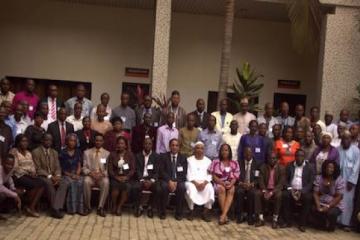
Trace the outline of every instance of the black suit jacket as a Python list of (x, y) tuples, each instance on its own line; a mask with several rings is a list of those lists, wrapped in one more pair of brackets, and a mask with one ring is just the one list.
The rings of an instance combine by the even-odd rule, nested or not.
[[(310, 163), (306, 162), (305, 161), (305, 165), (303, 169), (302, 176), (302, 193), (309, 193), (312, 191), (315, 174), (314, 176), (314, 168)], [(294, 177), (295, 169), (294, 163), (290, 163), (287, 168), (286, 175), (286, 187), (291, 187), (291, 184)]]
[[(258, 166), (255, 160), (253, 158), (250, 168), (250, 183), (254, 183), (256, 179), (255, 175), (255, 171), (258, 170)], [(241, 160), (239, 161), (240, 169), (240, 173), (239, 182), (244, 182), (245, 180), (246, 174), (245, 167), (245, 160)]]
[[(153, 179), (156, 181), (158, 180), (159, 164), (160, 156), (157, 154), (153, 152), (152, 152), (149, 157), (148, 161), (147, 166), (152, 165), (153, 165), (153, 169), (148, 169), (148, 176), (145, 178), (147, 179)], [(143, 174), (145, 165), (144, 167), (145, 160), (144, 156), (142, 152), (139, 152), (135, 157), (136, 175), (135, 173), (136, 180), (139, 180), (144, 179), (144, 178)]]
[(79, 130), (75, 132), (78, 138), (78, 141), (79, 147), (81, 151), (85, 151), (86, 150), (94, 147), (95, 145), (95, 136), (97, 133), (97, 131), (91, 129), (90, 132), (90, 138), (88, 143), (87, 141), (83, 130)]
[[(58, 121), (54, 121), (48, 125), (48, 129), (47, 132), (52, 135), (53, 139), (53, 148), (58, 152), (62, 151), (61, 150), (61, 139), (59, 122)], [(72, 124), (65, 121), (66, 135), (70, 133), (74, 133), (74, 128)]]
[[(184, 182), (186, 181), (187, 171), (187, 160), (186, 156), (182, 155), (183, 154), (178, 153), (176, 162), (177, 170), (176, 175), (176, 179), (172, 179), (172, 169), (171, 156), (170, 152), (168, 152), (161, 155), (160, 165), (159, 170), (159, 179), (164, 181), (167, 182), (170, 180), (180, 182)], [(178, 171), (178, 167), (182, 167), (182, 171)]]
[(208, 117), (209, 119), (210, 114), (204, 111), (203, 118), (201, 122), (199, 115), (198, 117), (198, 114), (196, 110), (190, 113), (194, 114), (196, 116), (196, 120), (195, 127), (201, 127), (202, 129), (206, 129), (207, 127), (208, 121)]
[[(278, 164), (273, 168), (275, 168), (274, 179), (275, 177), (274, 186), (274, 190), (276, 191), (282, 191), (285, 183), (285, 168), (282, 166)], [(269, 181), (270, 169), (269, 165), (265, 164), (263, 164), (260, 168), (259, 182), (259, 186), (260, 190), (265, 190), (267, 189), (268, 181)]]

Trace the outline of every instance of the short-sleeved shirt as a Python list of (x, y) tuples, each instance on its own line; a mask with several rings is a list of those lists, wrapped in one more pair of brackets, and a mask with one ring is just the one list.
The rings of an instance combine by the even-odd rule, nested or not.
[(133, 109), (128, 106), (124, 107), (120, 105), (112, 110), (112, 112), (111, 119), (115, 117), (119, 117), (122, 119), (123, 123), (123, 128), (129, 131), (133, 130), (132, 129), (136, 124), (136, 117), (135, 112)]
[[(324, 185), (324, 180), (321, 176), (317, 176), (314, 183), (314, 191), (322, 193), (321, 194), (320, 199), (320, 203), (326, 204), (330, 204), (334, 198), (334, 197), (336, 193), (343, 194), (345, 190), (345, 183), (340, 175), (329, 187)], [(344, 204), (343, 200), (341, 200), (336, 207), (343, 211), (344, 209)]]
[(65, 106), (67, 111), (69, 115), (73, 115), (74, 113), (74, 105), (78, 102), (82, 104), (82, 111), (81, 115), (84, 117), (85, 116), (90, 116), (92, 109), (92, 103), (89, 99), (85, 98), (84, 97), (81, 101), (76, 97), (72, 97), (65, 102)]
[(296, 151), (300, 148), (300, 144), (294, 140), (290, 142), (285, 142), (284, 140), (280, 139), (275, 142), (274, 151), (278, 154), (279, 158), (279, 164), (286, 167), (288, 164), (294, 161), (295, 161), (295, 155)]
[(229, 166), (227, 167), (218, 159), (214, 160), (213, 160), (208, 170), (211, 174), (215, 175), (219, 178), (224, 181), (230, 181), (234, 179), (239, 179), (240, 173), (240, 168), (238, 162), (238, 161), (233, 160), (229, 161)]
[(204, 143), (205, 147), (205, 156), (212, 160), (217, 158), (221, 146), (223, 142), (222, 133), (216, 130), (210, 131), (208, 129), (204, 129), (206, 130), (201, 131), (199, 135), (199, 139), (198, 140)]
[(194, 145), (197, 140), (200, 130), (196, 128), (194, 128), (191, 130), (190, 130), (186, 127), (179, 129), (180, 152), (180, 153), (185, 155), (188, 157), (192, 155)]
[(78, 165), (82, 160), (82, 154), (80, 150), (78, 149), (77, 148), (72, 156), (68, 153), (67, 149), (65, 149), (61, 151), (59, 156), (59, 160), (62, 170), (63, 174), (65, 172), (75, 173), (77, 171)]

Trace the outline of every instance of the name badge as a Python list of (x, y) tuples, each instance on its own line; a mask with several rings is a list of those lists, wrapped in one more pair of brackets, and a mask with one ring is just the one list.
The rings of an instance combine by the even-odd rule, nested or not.
[(354, 166), (355, 165), (351, 162), (350, 161), (347, 165), (348, 168), (353, 168)]
[(147, 169), (149, 170), (153, 170), (154, 169), (153, 164), (149, 164), (148, 166), (147, 164)]
[(159, 123), (157, 122), (155, 122), (153, 123), (154, 127), (158, 127)]
[(217, 141), (216, 140), (212, 140), (211, 144), (212, 142), (212, 145), (217, 145)]
[(190, 145), (193, 149), (195, 147), (195, 143), (193, 142), (191, 142)]
[(287, 144), (282, 144), (283, 149), (284, 148), (288, 148), (290, 146)]
[(231, 169), (230, 167), (225, 167), (225, 172), (229, 173)]
[(108, 115), (104, 117), (104, 120), (109, 121), (110, 119), (110, 115), (109, 117)]
[(5, 137), (4, 136), (0, 136), (0, 140), (1, 142), (5, 142)]
[(30, 105), (29, 107), (29, 111), (33, 111), (34, 109), (34, 107)]
[(101, 158), (100, 161), (101, 164), (106, 164), (106, 158)]
[(176, 128), (176, 124), (177, 123), (173, 122), (172, 127), (175, 128)]
[(123, 165), (123, 168), (124, 170), (128, 170), (129, 169), (129, 165), (127, 163)]
[(16, 132), (16, 134), (21, 134), (22, 133), (21, 129), (17, 129)]
[(124, 124), (126, 120), (126, 117), (121, 116), (121, 118), (123, 122)]
[(254, 172), (255, 177), (259, 177), (259, 170), (255, 170), (255, 174)]
[(183, 167), (182, 166), (178, 166), (177, 168), (177, 172), (183, 172)]
[(255, 153), (260, 153), (261, 151), (261, 149), (257, 147), (256, 149), (255, 147)]

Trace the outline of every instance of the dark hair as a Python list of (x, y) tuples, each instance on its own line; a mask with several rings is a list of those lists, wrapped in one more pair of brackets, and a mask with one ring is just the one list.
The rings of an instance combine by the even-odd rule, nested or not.
[(110, 121), (113, 126), (116, 122), (121, 122), (123, 125), (123, 120), (119, 117), (113, 117), (113, 119), (112, 117)]
[(176, 138), (172, 138), (169, 142), (169, 147), (173, 141), (175, 141), (179, 142), (180, 141)]
[(121, 140), (123, 140), (126, 144), (126, 146), (128, 146), (128, 142), (127, 138), (124, 137), (124, 136), (120, 136), (116, 139), (116, 143), (117, 143)]
[(89, 119), (90, 122), (91, 120), (92, 119), (88, 116), (84, 116), (82, 120), (82, 123), (84, 123), (84, 120)]
[(294, 134), (294, 128), (291, 126), (285, 126), (282, 132), (283, 137), (284, 136), (286, 132), (290, 129), (291, 129)]
[(44, 114), (41, 112), (38, 111), (34, 113), (34, 119), (38, 117), (42, 117), (44, 120)]
[(98, 132), (96, 132), (94, 136), (94, 139), (97, 139), (95, 138), (99, 136), (103, 138), (104, 138), (104, 135)]
[(101, 98), (106, 95), (108, 95), (110, 98), (110, 95), (106, 92), (105, 92), (101, 94), (100, 98)]
[(320, 107), (314, 106), (310, 108), (310, 112), (314, 110), (315, 109), (319, 110), (319, 108)]
[(172, 90), (171, 96), (177, 95), (180, 96), (180, 94), (178, 90), (174, 90), (173, 92)]
[(334, 166), (334, 172), (332, 178), (334, 180), (336, 180), (340, 175), (340, 168), (338, 164), (337, 165), (336, 161), (331, 160), (328, 160), (324, 161), (321, 167), (321, 174), (322, 178), (328, 177), (326, 175), (326, 169), (329, 164), (333, 164)]
[(15, 144), (14, 144), (16, 148), (18, 148), (20, 144), (20, 143), (25, 137), (27, 140), (27, 136), (24, 134), (20, 134), (16, 136), (15, 140)]
[(299, 152), (303, 152), (301, 153), (305, 154), (305, 151), (302, 149), (300, 148), (296, 150), (295, 155)]
[(121, 96), (126, 95), (131, 95), (126, 91), (122, 91)]
[(224, 160), (222, 155), (221, 152), (224, 147), (227, 146), (229, 150), (229, 160), (232, 160), (232, 152), (231, 148), (229, 144), (224, 143), (224, 145), (223, 143), (220, 147), (219, 154), (219, 159), (220, 161)]
[(255, 122), (258, 127), (258, 123), (257, 120), (251, 120), (249, 123), (248, 127), (250, 127), (251, 124)]

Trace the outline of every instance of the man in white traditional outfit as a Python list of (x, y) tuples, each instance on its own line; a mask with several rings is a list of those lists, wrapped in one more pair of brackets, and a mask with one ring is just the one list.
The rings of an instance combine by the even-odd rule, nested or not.
[(340, 164), (341, 176), (346, 183), (346, 189), (343, 195), (344, 209), (342, 213), (339, 218), (339, 222), (346, 228), (349, 228), (351, 225), (351, 219), (353, 211), (354, 205), (354, 201), (353, 201), (360, 168), (360, 151), (358, 147), (351, 144), (351, 134), (347, 129), (342, 136), (341, 146), (338, 148), (340, 159)]
[(185, 197), (189, 207), (190, 213), (188, 219), (191, 220), (193, 219), (194, 204), (199, 205), (199, 206), (204, 205), (204, 211), (202, 217), (204, 221), (209, 222), (211, 221), (209, 214), (213, 204), (214, 200), (214, 189), (211, 183), (212, 176), (208, 171), (211, 164), (211, 160), (204, 155), (204, 143), (200, 142), (195, 143), (194, 150), (194, 155), (188, 158), (187, 182), (185, 184), (186, 188), (186, 192)]
[(255, 115), (249, 112), (249, 102), (247, 98), (243, 98), (240, 102), (241, 108), (241, 112), (238, 113), (233, 116), (233, 119), (237, 121), (238, 123), (238, 132), (243, 135), (249, 132), (249, 128), (248, 128), (250, 121), (255, 120), (257, 120), (256, 119)]

